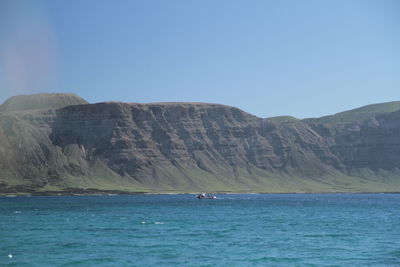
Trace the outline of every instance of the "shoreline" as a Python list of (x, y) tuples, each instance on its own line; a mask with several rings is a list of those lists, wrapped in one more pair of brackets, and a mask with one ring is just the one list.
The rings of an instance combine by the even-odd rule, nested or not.
[[(136, 192), (113, 190), (77, 190), (73, 192), (71, 191), (53, 191), (31, 192), (0, 192), (0, 197), (33, 197), (37, 196), (41, 197), (46, 196), (109, 196), (132, 195), (195, 195), (205, 191), (193, 192), (172, 192), (168, 191), (150, 192)], [(312, 194), (318, 195), (316, 194), (400, 194), (400, 192), (392, 191), (370, 191), (362, 192), (358, 191), (350, 192), (337, 191), (333, 192), (271, 192), (231, 192), (221, 191), (219, 192), (211, 192), (215, 195), (237, 195), (241, 194), (250, 195), (278, 195), (297, 194), (301, 195)]]

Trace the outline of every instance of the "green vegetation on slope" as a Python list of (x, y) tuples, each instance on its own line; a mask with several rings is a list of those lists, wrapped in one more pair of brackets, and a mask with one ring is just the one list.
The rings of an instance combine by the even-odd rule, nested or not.
[[(316, 123), (327, 122), (333, 123), (316, 127), (294, 117), (284, 116), (261, 119), (231, 107), (198, 103), (139, 104), (107, 103), (83, 105), (87, 102), (75, 95), (57, 94), (12, 97), (0, 107), (0, 146), (0, 194), (62, 194), (160, 192), (180, 193), (205, 191), (220, 192), (301, 193), (334, 192), (400, 192), (400, 174), (398, 160), (400, 139), (397, 134), (400, 129), (400, 116), (384, 116), (373, 125), (366, 127), (359, 123), (355, 123), (357, 131), (352, 128), (334, 124), (362, 120), (372, 116), (400, 109), (400, 102), (395, 102), (372, 105), (317, 119), (307, 119)], [(385, 131), (389, 125), (392, 131)], [(74, 106), (60, 109), (66, 105)]]
[(88, 102), (83, 99), (75, 94), (64, 94), (55, 93), (51, 94), (44, 94), (26, 95), (22, 95), (14, 96), (5, 101), (0, 107), (0, 112), (20, 111), (25, 110), (50, 109), (55, 108), (62, 108), (67, 106), (83, 104), (88, 104)]
[(290, 116), (275, 116), (277, 117), (272, 117), (266, 118), (266, 120), (277, 123), (289, 123), (296, 122), (300, 121), (300, 119)]
[(325, 116), (318, 118), (312, 118), (304, 119), (303, 122), (324, 123), (349, 123), (357, 121), (361, 121), (380, 114), (388, 113), (400, 110), (400, 101), (393, 101), (395, 102), (390, 102), (377, 104), (373, 104), (354, 109), (347, 111), (341, 112), (333, 115)]

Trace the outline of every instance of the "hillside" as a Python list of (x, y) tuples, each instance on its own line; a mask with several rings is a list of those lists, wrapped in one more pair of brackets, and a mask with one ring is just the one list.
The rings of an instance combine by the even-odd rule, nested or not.
[(25, 110), (52, 109), (50, 108), (61, 108), (72, 105), (89, 104), (85, 100), (78, 96), (73, 94), (60, 94), (55, 93), (51, 94), (46, 94), (24, 95), (20, 95), (11, 97), (0, 106), (0, 112), (20, 111)]
[(303, 120), (307, 122), (322, 123), (350, 123), (358, 121), (362, 121), (367, 119), (371, 117), (400, 110), (400, 101), (393, 101), (395, 102), (390, 102), (377, 104), (373, 104), (354, 109), (347, 111), (341, 112), (333, 115), (325, 116), (318, 118), (312, 118)]
[[(262, 119), (235, 108), (216, 104), (194, 103), (158, 103), (146, 104), (110, 102), (94, 104), (75, 104), (56, 109), (51, 108), (0, 113), (0, 191), (4, 193), (35, 193), (146, 192), (192, 192), (203, 191), (236, 192), (400, 192), (400, 111), (374, 114), (367, 118), (344, 124), (329, 124), (286, 117)], [(55, 97), (52, 101), (56, 103), (63, 102)]]

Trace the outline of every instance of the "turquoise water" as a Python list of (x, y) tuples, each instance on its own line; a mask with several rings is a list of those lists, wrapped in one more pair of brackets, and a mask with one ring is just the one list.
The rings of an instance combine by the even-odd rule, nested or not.
[(400, 266), (400, 194), (273, 194), (269, 195), (222, 195), (217, 200), (198, 200), (192, 195), (73, 196), (0, 198), (0, 265), (5, 266), (154, 266), (158, 265), (185, 266)]

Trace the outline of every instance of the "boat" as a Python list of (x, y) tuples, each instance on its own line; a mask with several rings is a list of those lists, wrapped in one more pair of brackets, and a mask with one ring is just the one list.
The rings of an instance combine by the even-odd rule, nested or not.
[(196, 194), (196, 198), (201, 199), (216, 199), (217, 197), (215, 195), (202, 193), (197, 195)]

